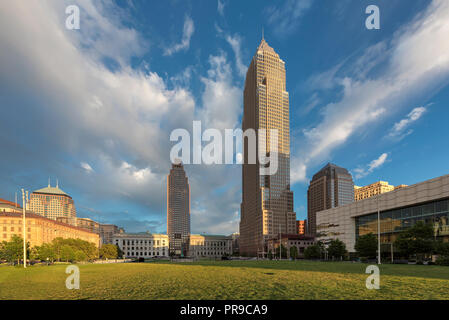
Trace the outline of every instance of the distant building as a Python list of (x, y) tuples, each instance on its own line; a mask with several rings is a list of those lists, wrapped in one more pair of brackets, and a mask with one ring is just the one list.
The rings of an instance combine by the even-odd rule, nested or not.
[(306, 234), (306, 228), (307, 220), (297, 220), (296, 222), (296, 226), (297, 234), (302, 235)]
[(357, 201), (361, 200), (380, 194), (392, 191), (401, 188), (408, 186), (406, 185), (400, 185), (396, 187), (392, 185), (385, 181), (379, 181), (372, 184), (366, 186), (360, 187), (358, 186), (354, 186), (354, 200)]
[(115, 225), (111, 224), (99, 224), (99, 231), (102, 244), (112, 244), (113, 242), (113, 237), (114, 235), (119, 233), (119, 227)]
[(0, 200), (0, 212), (14, 212), (21, 213), (22, 211), (22, 207), (18, 205), (19, 204), (7, 200), (1, 199)]
[[(66, 239), (70, 238), (79, 239), (93, 243), (99, 248), (100, 242), (99, 235), (84, 229), (43, 217), (39, 215), (27, 211), (26, 216), (26, 240), (30, 243), (31, 247), (35, 246), (39, 246), (45, 243), (50, 243), (56, 238), (60, 237)], [(0, 212), (0, 241), (9, 241), (13, 235), (23, 237), (22, 224), (22, 213), (14, 212)]]
[(232, 242), (233, 240), (232, 246), (233, 250), (233, 254), (238, 254), (240, 253), (239, 246), (240, 239), (240, 235), (237, 231), (236, 233), (231, 234)]
[(218, 258), (226, 255), (229, 256), (233, 254), (232, 244), (233, 240), (232, 236), (216, 235), (190, 235), (189, 256), (197, 258), (203, 257), (210, 258)]
[(320, 211), (336, 207), (354, 202), (354, 185), (352, 176), (347, 169), (342, 168), (328, 162), (328, 164), (312, 177), (308, 190), (308, 215), (307, 219), (308, 227), (308, 233), (312, 235), (316, 235), (316, 213)]
[[(294, 246), (297, 250), (298, 258), (303, 258), (305, 249), (310, 246), (315, 244), (315, 238), (312, 236), (301, 235), (295, 234), (289, 234), (291, 235), (285, 234), (287, 235), (281, 235), (281, 245), (287, 249), (287, 258), (290, 258), (290, 248)], [(279, 241), (279, 235), (268, 240), (267, 245), (268, 252), (272, 251), (271, 252), (274, 256), (279, 247), (280, 242)]]
[(167, 233), (170, 240), (170, 255), (186, 255), (189, 247), (190, 225), (190, 186), (183, 166), (181, 162), (172, 164), (172, 167), (167, 177)]
[(51, 187), (49, 182), (48, 187), (37, 190), (31, 193), (30, 198), (29, 209), (35, 213), (42, 216), (50, 219), (55, 220), (59, 217), (72, 218), (76, 218), (76, 211), (74, 202), (72, 198), (67, 194), (59, 188), (58, 183), (55, 187)]
[(113, 236), (111, 243), (117, 245), (123, 253), (126, 258), (146, 258), (165, 257), (169, 257), (169, 239), (167, 235), (163, 234), (139, 233), (118, 233)]
[(94, 233), (99, 234), (100, 234), (100, 225), (99, 223), (88, 218), (76, 218), (78, 217), (72, 218), (63, 217), (59, 217), (55, 220), (61, 222), (75, 226), (82, 228)]
[(349, 204), (326, 210), (317, 213), (317, 225), (319, 236), (318, 240), (327, 242), (333, 239), (338, 239), (344, 242), (349, 252), (355, 252), (355, 243), (358, 237), (371, 233), (378, 235), (378, 209), (380, 213), (381, 251), (390, 252), (391, 246), (401, 232), (411, 227), (419, 221), (433, 225), (436, 238), (449, 242), (449, 174), (410, 186), (401, 188), (385, 193), (380, 194), (379, 197), (372, 197)]

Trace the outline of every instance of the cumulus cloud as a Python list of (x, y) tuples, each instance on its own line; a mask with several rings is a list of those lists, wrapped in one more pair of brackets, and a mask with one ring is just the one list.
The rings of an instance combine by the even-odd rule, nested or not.
[[(114, 209), (98, 209), (104, 222), (121, 224), (132, 231), (144, 231), (145, 226), (165, 226), (166, 176), (169, 170), (170, 132), (176, 128), (191, 129), (192, 121), (204, 111), (204, 127), (233, 127), (237, 125), (241, 104), (240, 91), (233, 86), (229, 63), (224, 55), (211, 57), (209, 73), (202, 78), (204, 85), (203, 106), (197, 105), (192, 94), (181, 80), (171, 90), (167, 85), (166, 80), (149, 68), (138, 69), (130, 67), (130, 60), (147, 52), (139, 34), (122, 23), (103, 2), (85, 0), (78, 3), (82, 12), (83, 21), (79, 32), (65, 29), (65, 3), (52, 1), (26, 2), (0, 3), (0, 41), (2, 45), (0, 52), (0, 97), (2, 105), (8, 105), (0, 118), (0, 140), (4, 146), (10, 146), (8, 154), (0, 159), (2, 176), (9, 176), (0, 183), (2, 191), (17, 185), (29, 186), (31, 190), (42, 186), (48, 175), (58, 176), (67, 188), (78, 195), (75, 201), (80, 213), (95, 216), (93, 212), (83, 208), (101, 207)], [(212, 170), (186, 166), (191, 183), (193, 199), (204, 197), (201, 207), (192, 206), (192, 210), (206, 210), (216, 218), (214, 225), (231, 220), (239, 202), (237, 193), (223, 194), (223, 201), (236, 204), (231, 208), (214, 206), (210, 193), (226, 184), (241, 171), (223, 166), (218, 170)], [(185, 34), (188, 41), (193, 31), (193, 23), (186, 17)], [(17, 179), (6, 172), (24, 172), (22, 168), (27, 168), (22, 177)], [(21, 129), (8, 119), (20, 119), (23, 125)], [(206, 231), (211, 224), (196, 222)], [(121, 44), (114, 36), (127, 40)], [(189, 71), (185, 71), (184, 80), (190, 76)]]
[(190, 46), (190, 41), (195, 29), (193, 20), (188, 16), (186, 16), (185, 19), (183, 29), (183, 33), (182, 37), (181, 42), (165, 49), (165, 53), (164, 54), (169, 56), (179, 51), (183, 50), (187, 50)]
[(358, 179), (365, 177), (370, 174), (376, 169), (380, 167), (387, 161), (388, 155), (387, 153), (384, 153), (379, 156), (379, 158), (375, 159), (368, 164), (364, 169), (364, 167), (360, 167), (353, 170), (356, 173), (355, 178)]
[[(331, 76), (327, 81), (329, 87), (333, 87), (335, 83), (341, 90), (341, 99), (324, 107), (322, 120), (316, 125), (304, 131), (304, 139), (294, 148), (299, 151), (293, 157), (306, 166), (313, 162), (321, 161), (327, 158), (332, 151), (342, 145), (355, 134), (381, 118), (388, 116), (414, 99), (437, 92), (449, 79), (449, 42), (446, 37), (449, 32), (449, 2), (441, 0), (434, 0), (423, 13), (419, 14), (409, 23), (398, 30), (386, 45), (380, 45), (368, 48), (366, 52), (353, 64), (344, 70), (363, 70), (361, 61), (371, 61), (384, 62), (382, 70), (367, 77), (366, 71), (360, 74), (344, 75), (338, 74), (339, 67), (332, 68), (327, 74)], [(367, 63), (366, 68), (372, 70), (375, 66)], [(387, 55), (381, 58), (377, 58), (376, 54)]]

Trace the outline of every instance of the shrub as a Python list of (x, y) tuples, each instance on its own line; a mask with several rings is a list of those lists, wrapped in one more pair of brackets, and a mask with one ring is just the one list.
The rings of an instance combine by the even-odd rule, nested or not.
[(436, 260), (436, 264), (438, 265), (445, 266), (449, 266), (449, 256), (441, 256)]

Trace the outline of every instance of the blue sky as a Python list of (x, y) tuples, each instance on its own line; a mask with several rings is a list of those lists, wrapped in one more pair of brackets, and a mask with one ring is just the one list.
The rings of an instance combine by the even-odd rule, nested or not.
[[(306, 195), (309, 178), (329, 161), (351, 170), (357, 185), (365, 185), (381, 179), (394, 184), (412, 184), (448, 173), (449, 101), (449, 4), (446, 0), (385, 1), (333, 0), (259, 1), (206, 0), (192, 1), (28, 1), (1, 1), (0, 8), (0, 139), (2, 150), (0, 160), (0, 198), (13, 200), (15, 192), (22, 188), (33, 190), (46, 186), (49, 177), (74, 198), (78, 215), (124, 226), (127, 231), (166, 232), (166, 176), (170, 167), (170, 132), (176, 128), (191, 129), (193, 120), (201, 120), (204, 128), (241, 128), (242, 96), (245, 72), (258, 45), (264, 28), (265, 38), (286, 63), (291, 119), (291, 175), (297, 219), (306, 218)], [(192, 192), (192, 232), (229, 234), (238, 230), (241, 195), (241, 168), (237, 165), (186, 165)], [(366, 7), (374, 2), (380, 9), (380, 30), (365, 29)], [(67, 30), (65, 8), (73, 3), (80, 7), (80, 30)]]

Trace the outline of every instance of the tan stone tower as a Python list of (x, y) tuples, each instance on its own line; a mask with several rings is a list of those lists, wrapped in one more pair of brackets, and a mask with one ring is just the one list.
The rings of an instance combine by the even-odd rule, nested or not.
[(169, 174), (167, 177), (167, 233), (169, 237), (169, 249), (170, 255), (186, 256), (188, 248), (190, 236), (190, 188), (187, 177), (181, 162), (173, 163)]
[[(244, 151), (244, 163), (242, 167), (242, 194), (240, 232), (240, 253), (253, 256), (267, 252), (265, 242), (269, 238), (283, 234), (295, 234), (296, 222), (296, 214), (293, 210), (293, 193), (290, 189), (290, 155), (289, 112), (289, 95), (286, 89), (286, 78), (285, 63), (263, 38), (247, 72), (244, 93), (244, 113), (242, 123), (243, 130), (276, 129), (278, 133), (278, 171), (273, 175), (260, 175), (261, 164), (248, 164), (248, 140), (244, 139), (243, 143)], [(270, 151), (270, 136), (268, 130), (264, 140), (268, 154)]]

